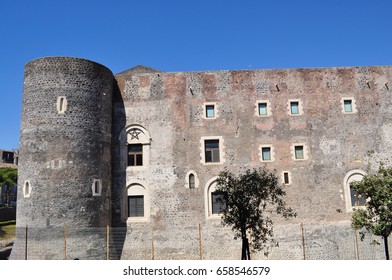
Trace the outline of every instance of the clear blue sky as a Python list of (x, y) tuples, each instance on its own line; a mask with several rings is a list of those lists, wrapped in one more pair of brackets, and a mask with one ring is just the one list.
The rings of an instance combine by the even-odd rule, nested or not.
[(380, 65), (392, 65), (392, 0), (178, 0), (62, 0), (0, 0), (0, 149), (11, 149), (18, 148), (24, 65), (31, 60), (46, 56), (70, 56), (88, 59), (103, 64), (116, 73), (140, 64), (164, 71), (180, 71), (328, 67)]

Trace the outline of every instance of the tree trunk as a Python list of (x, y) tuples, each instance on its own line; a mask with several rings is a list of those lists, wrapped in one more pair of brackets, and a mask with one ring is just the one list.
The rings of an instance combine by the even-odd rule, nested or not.
[(386, 260), (389, 260), (390, 259), (389, 256), (388, 239), (388, 236), (383, 236), (384, 241), (384, 245), (385, 253)]
[(250, 256), (249, 243), (247, 236), (243, 234), (242, 237), (242, 251), (241, 260), (250, 260)]
[(242, 236), (242, 249), (241, 260), (246, 260), (246, 245), (245, 243), (246, 237)]
[(250, 256), (249, 241), (247, 237), (246, 240), (246, 248), (247, 256), (247, 260), (250, 260), (251, 259)]

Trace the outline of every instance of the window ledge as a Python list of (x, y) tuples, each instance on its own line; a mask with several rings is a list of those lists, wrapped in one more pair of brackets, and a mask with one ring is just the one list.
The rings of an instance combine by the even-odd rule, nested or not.
[(222, 214), (210, 214), (207, 218), (207, 220), (220, 220), (222, 216)]
[(221, 165), (224, 163), (222, 162), (204, 162), (203, 165)]
[(146, 217), (128, 217), (126, 221), (127, 224), (138, 223), (146, 223), (150, 221), (150, 219)]
[(127, 166), (126, 171), (139, 171), (146, 170), (147, 168), (147, 166)]

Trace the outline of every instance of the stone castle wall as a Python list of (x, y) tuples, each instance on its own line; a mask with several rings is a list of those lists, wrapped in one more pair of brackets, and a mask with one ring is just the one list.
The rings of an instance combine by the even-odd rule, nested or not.
[[(116, 76), (123, 101), (115, 106), (118, 113), (123, 109), (125, 126), (136, 124), (143, 126), (151, 136), (148, 168), (142, 169), (123, 168), (126, 178), (120, 185), (128, 187), (136, 181), (148, 187), (150, 218), (129, 232), (129, 240), (124, 247), (137, 246), (136, 235), (145, 236), (145, 226), (159, 231), (161, 236), (177, 236), (180, 230), (185, 235), (186, 229), (200, 224), (215, 234), (226, 232), (225, 237), (231, 239), (231, 232), (222, 228), (217, 217), (209, 214), (209, 195), (208, 188), (212, 186), (214, 177), (226, 168), (234, 172), (261, 166), (276, 171), (280, 178), (283, 172), (289, 172), (290, 184), (286, 186), (286, 202), (297, 211), (298, 217), (290, 221), (283, 221), (278, 218), (277, 227), (288, 228), (280, 248), (289, 250), (293, 234), (289, 228), (299, 228), (300, 223), (318, 225), (311, 228), (316, 232), (323, 230), (336, 243), (340, 235), (331, 230), (336, 224), (349, 223), (352, 211), (346, 196), (350, 195), (345, 177), (352, 172), (365, 172), (369, 162), (376, 168), (378, 158), (388, 164), (391, 144), (388, 139), (392, 134), (389, 110), (391, 103), (388, 83), (392, 77), (392, 67), (347, 67), (347, 68), (193, 72), (185, 73), (141, 73)], [(203, 159), (203, 140), (207, 138), (220, 139), (221, 151), (221, 161), (217, 164), (204, 164)], [(238, 258), (237, 248), (230, 242), (226, 242), (217, 248), (211, 247), (205, 253), (212, 258)], [(319, 254), (314, 253), (313, 258), (355, 258), (339, 251), (327, 253), (320, 244)], [(270, 146), (273, 160), (266, 162), (261, 161), (261, 147), (265, 145)], [(304, 145), (305, 160), (294, 160), (294, 144)], [(270, 111), (268, 116), (258, 116), (257, 102), (267, 102)], [(187, 188), (187, 177), (190, 171), (197, 176), (198, 186), (194, 189)], [(216, 117), (209, 119), (205, 117), (205, 105), (214, 104)], [(290, 101), (299, 101), (300, 111), (298, 115), (290, 115)], [(351, 100), (352, 112), (344, 112), (344, 100)], [(350, 226), (336, 226), (342, 233), (351, 231)], [(275, 253), (275, 258), (291, 258), (286, 254)], [(113, 200), (121, 200), (121, 193), (113, 195)], [(185, 258), (193, 258), (194, 252), (190, 255), (179, 254)], [(135, 224), (127, 220), (131, 229)], [(226, 255), (216, 253), (220, 250), (224, 251)]]
[[(19, 193), (17, 221), (22, 227), (27, 223), (48, 229), (66, 224), (70, 229), (103, 228), (107, 225), (125, 228), (115, 250), (118, 258), (127, 259), (166, 259), (198, 259), (202, 255), (204, 259), (239, 259), (240, 241), (234, 241), (231, 229), (222, 227), (219, 215), (212, 213), (211, 195), (216, 177), (226, 168), (236, 173), (251, 168), (263, 167), (274, 170), (283, 183), (287, 178), (285, 202), (297, 212), (297, 218), (286, 221), (274, 216), (275, 231), (280, 247), (272, 248), (268, 259), (302, 259), (306, 253), (306, 259), (383, 259), (382, 249), (362, 243), (355, 243), (355, 234), (350, 227), (351, 207), (349, 180), (364, 175), (370, 162), (375, 169), (381, 160), (390, 165), (392, 121), (389, 111), (392, 73), (392, 67), (362, 67), (191, 72), (164, 73), (145, 68), (137, 71), (127, 71), (114, 76), (104, 66), (83, 60), (67, 58), (46, 58), (29, 63), (26, 67), (21, 134)], [(85, 246), (95, 249), (86, 253), (72, 249), (72, 256), (87, 258), (106, 258), (103, 246), (92, 233)], [(143, 217), (129, 217), (128, 197), (143, 196), (144, 204)], [(128, 147), (133, 144), (142, 145), (143, 165), (128, 166)], [(219, 160), (212, 162), (206, 160), (206, 144), (210, 139), (218, 143)], [(301, 147), (302, 159), (295, 159), (295, 147)], [(23, 192), (27, 180), (32, 189), (28, 196)], [(51, 259), (60, 258), (60, 253), (37, 257)], [(263, 147), (269, 150), (269, 161), (262, 158)], [(267, 107), (267, 111), (260, 115), (259, 104)], [(96, 180), (101, 194), (93, 194)], [(84, 238), (76, 233), (74, 238), (75, 244)], [(207, 116), (206, 109), (213, 108), (214, 116)], [(291, 109), (295, 103), (299, 112), (292, 114)], [(264, 259), (261, 251), (252, 257)], [(305, 225), (305, 231), (301, 233), (300, 224)], [(195, 182), (190, 184), (191, 174)]]

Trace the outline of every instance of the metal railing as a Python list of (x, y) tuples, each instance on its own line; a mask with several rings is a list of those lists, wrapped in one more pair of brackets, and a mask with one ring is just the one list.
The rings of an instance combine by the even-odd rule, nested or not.
[[(232, 232), (228, 228), (203, 226), (201, 223), (196, 225), (187, 227), (175, 226), (162, 229), (155, 229), (149, 226), (112, 227), (108, 226), (101, 228), (73, 228), (66, 225), (56, 228), (35, 228), (31, 226), (16, 229), (16, 238), (10, 259), (104, 259), (108, 260), (131, 259), (239, 259), (241, 252), (241, 240), (234, 240)], [(252, 259), (301, 259), (305, 260), (330, 259), (358, 260), (369, 259), (384, 259), (384, 245), (375, 245), (372, 241), (377, 240), (382, 244), (381, 238), (368, 234), (364, 241), (360, 241), (358, 232), (351, 229), (339, 230), (327, 226), (313, 225), (306, 225), (302, 223), (285, 227), (281, 227), (275, 231), (275, 238), (280, 246), (270, 248), (269, 255), (265, 256), (263, 251), (252, 253)]]

